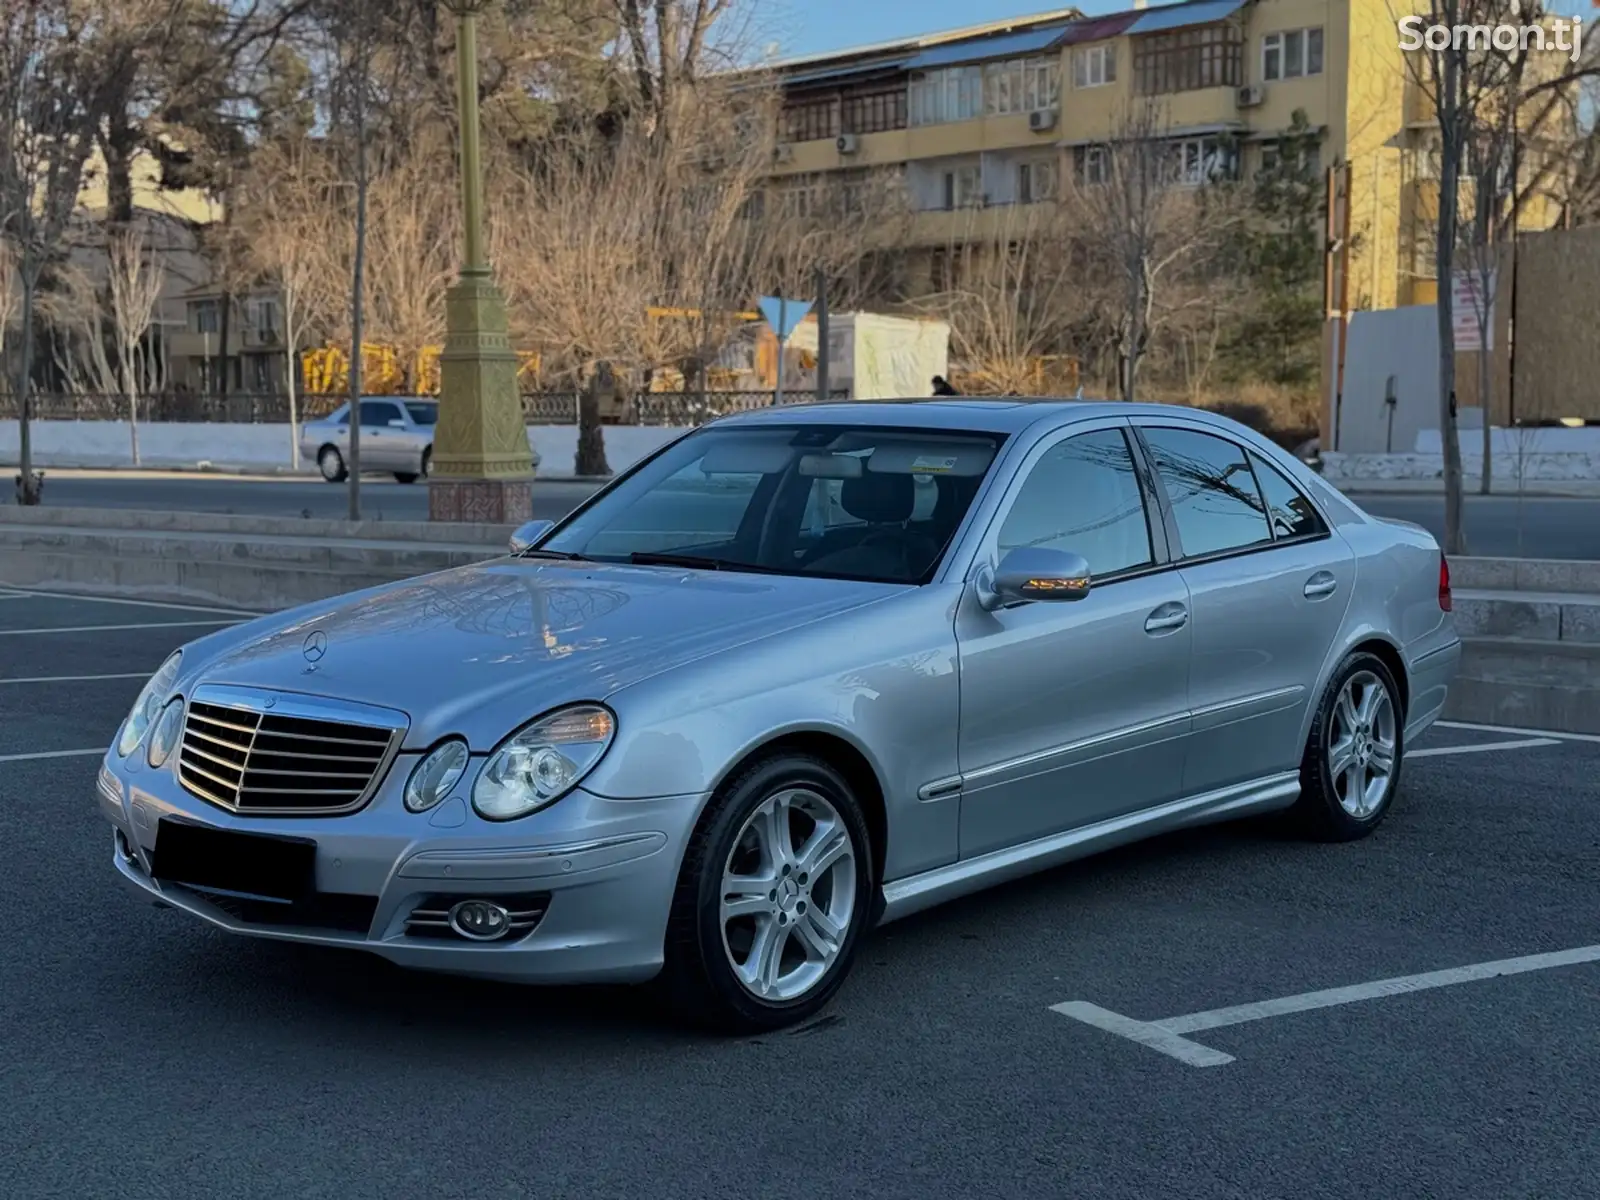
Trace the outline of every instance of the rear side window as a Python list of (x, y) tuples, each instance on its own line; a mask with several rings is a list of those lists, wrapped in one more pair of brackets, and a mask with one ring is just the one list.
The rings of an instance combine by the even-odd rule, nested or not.
[(1142, 429), (1156, 469), (1171, 504), (1184, 555), (1191, 558), (1246, 548), (1273, 540), (1264, 504), (1244, 448), (1228, 439), (1187, 429), (1156, 427)]
[(1252, 451), (1250, 458), (1258, 480), (1274, 535), (1278, 539), (1319, 536), (1327, 532), (1326, 526), (1311, 503), (1282, 472)]
[(997, 548), (1001, 554), (1022, 547), (1043, 547), (1076, 553), (1086, 558), (1093, 576), (1102, 577), (1152, 564), (1153, 556), (1146, 508), (1126, 436), (1119, 428), (1074, 435), (1048, 449), (1030, 471), (1000, 529)]

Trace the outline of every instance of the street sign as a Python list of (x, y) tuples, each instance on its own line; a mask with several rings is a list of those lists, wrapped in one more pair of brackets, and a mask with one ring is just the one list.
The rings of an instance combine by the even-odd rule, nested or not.
[(814, 302), (778, 297), (764, 297), (759, 300), (758, 308), (780, 342), (786, 342), (795, 329), (811, 311)]
[(1494, 348), (1494, 299), (1497, 273), (1492, 269), (1485, 273), (1476, 267), (1455, 270), (1452, 281), (1452, 319), (1454, 348), (1459, 353)]

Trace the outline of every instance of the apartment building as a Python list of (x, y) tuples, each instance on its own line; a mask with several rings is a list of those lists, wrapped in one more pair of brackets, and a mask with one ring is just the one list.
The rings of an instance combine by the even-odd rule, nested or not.
[(1075, 9), (775, 64), (783, 96), (774, 173), (779, 190), (803, 196), (824, 181), (882, 173), (902, 181), (912, 209), (910, 240), (922, 250), (911, 288), (939, 286), (942, 248), (969, 229), (1002, 231), (1018, 205), (1053, 202), (1065, 177), (1093, 184), (1104, 167), (1102, 144), (1138, 102), (1155, 103), (1181, 179), (1196, 184), (1221, 176), (1249, 175), (1271, 161), (1298, 111), (1317, 135), (1316, 166), (1349, 165), (1349, 303), (1352, 310), (1431, 302), (1435, 293), (1429, 252), (1431, 110), (1400, 49), (1392, 0), (1189, 0), (1088, 18)]

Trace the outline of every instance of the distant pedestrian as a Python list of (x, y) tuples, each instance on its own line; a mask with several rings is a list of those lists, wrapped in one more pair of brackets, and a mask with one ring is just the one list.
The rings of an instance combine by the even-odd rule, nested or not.
[(932, 380), (932, 395), (937, 396), (956, 396), (960, 394), (942, 375), (935, 375)]

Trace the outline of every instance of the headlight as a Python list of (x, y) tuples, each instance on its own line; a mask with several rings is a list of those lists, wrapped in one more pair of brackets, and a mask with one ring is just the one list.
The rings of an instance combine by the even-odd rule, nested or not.
[(610, 711), (600, 706), (584, 704), (558, 710), (530, 724), (502, 743), (488, 759), (474, 786), (472, 799), (475, 810), (486, 819), (504, 820), (523, 816), (554, 803), (572, 789), (601, 760), (615, 733), (615, 721)]
[(419, 813), (434, 807), (446, 797), (460, 779), (469, 761), (469, 748), (463, 740), (449, 740), (438, 746), (425, 756), (413, 771), (404, 789), (404, 804), (409, 811)]
[(182, 656), (180, 651), (172, 654), (142, 689), (124, 723), (116, 748), (119, 755), (125, 758), (139, 745), (176, 679)]
[(169, 759), (178, 742), (183, 725), (184, 703), (181, 698), (175, 698), (163, 709), (150, 737), (147, 752), (147, 762), (151, 768), (160, 768)]

